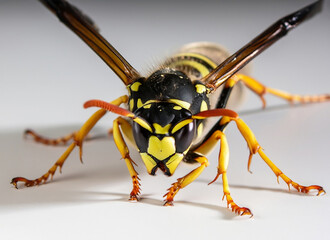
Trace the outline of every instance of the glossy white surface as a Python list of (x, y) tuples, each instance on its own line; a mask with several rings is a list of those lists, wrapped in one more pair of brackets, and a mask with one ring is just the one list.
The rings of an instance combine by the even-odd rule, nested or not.
[[(228, 175), (233, 198), (241, 206), (249, 207), (254, 214), (254, 218), (239, 217), (229, 211), (222, 199), (222, 181), (206, 186), (215, 177), (217, 162), (217, 149), (209, 157), (210, 165), (197, 180), (177, 195), (174, 207), (163, 207), (162, 196), (173, 181), (192, 170), (192, 166), (182, 164), (174, 176), (168, 179), (159, 172), (156, 177), (148, 176), (138, 154), (132, 149), (132, 156), (138, 161), (142, 182), (142, 200), (138, 203), (131, 203), (127, 201), (131, 186), (130, 177), (112, 139), (105, 134), (115, 116), (109, 114), (98, 126), (94, 134), (101, 137), (84, 145), (84, 165), (79, 164), (78, 152), (74, 151), (63, 168), (63, 174), (56, 173), (53, 181), (38, 187), (16, 190), (9, 183), (14, 176), (38, 177), (48, 169), (66, 148), (44, 146), (22, 139), (22, 131), (29, 126), (47, 136), (60, 136), (77, 129), (94, 110), (83, 110), (82, 105), (86, 100), (93, 98), (111, 100), (125, 93), (125, 87), (97, 56), (36, 1), (0, 1), (0, 27), (2, 34), (0, 41), (0, 106), (2, 114), (0, 121), (0, 239), (156, 239), (221, 239), (299, 239), (328, 239), (330, 195), (316, 197), (289, 191), (282, 180), (278, 186), (274, 175), (258, 156), (254, 157), (251, 168), (253, 175), (246, 171), (248, 153), (246, 144), (233, 124), (226, 130), (231, 152)], [(255, 1), (249, 4), (239, 1), (233, 3), (209, 2), (184, 4), (166, 3), (134, 3), (126, 2), (111, 4), (105, 1), (72, 1), (95, 20), (105, 36), (137, 69), (147, 70), (155, 57), (168, 54), (167, 50), (175, 49), (188, 42), (207, 40), (221, 43), (233, 52), (247, 42), (277, 19), (309, 3), (311, 1)], [(266, 111), (259, 111), (261, 104), (259, 99), (250, 94), (250, 98), (242, 110), (241, 116), (254, 132), (266, 153), (289, 177), (302, 184), (318, 184), (329, 190), (330, 103), (314, 104), (292, 107), (275, 98), (267, 96), (269, 107)], [(330, 28), (326, 27), (330, 19), (329, 2), (325, 2), (325, 11), (318, 16), (297, 28), (254, 61), (254, 76), (266, 85), (296, 93), (311, 94), (330, 92), (329, 70), (330, 38)]]

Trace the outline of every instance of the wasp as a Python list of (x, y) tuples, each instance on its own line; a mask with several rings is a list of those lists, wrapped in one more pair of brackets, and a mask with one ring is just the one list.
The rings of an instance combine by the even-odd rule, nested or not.
[(229, 109), (228, 104), (233, 94), (242, 95), (242, 89), (246, 87), (259, 96), (265, 108), (265, 95), (270, 94), (291, 102), (303, 103), (308, 102), (322, 102), (330, 99), (330, 94), (311, 96), (294, 95), (265, 86), (253, 78), (239, 71), (254, 58), (301, 23), (317, 14), (322, 9), (322, 1), (317, 1), (299, 10), (280, 19), (236, 52), (231, 55), (222, 47), (217, 44), (206, 42), (194, 43), (185, 45), (175, 54), (167, 59), (150, 76), (141, 76), (110, 43), (105, 40), (92, 20), (80, 10), (65, 0), (39, 0), (63, 23), (82, 39), (118, 76), (127, 88), (129, 94), (120, 97), (110, 102), (99, 100), (90, 100), (84, 103), (84, 108), (95, 107), (100, 108), (83, 125), (78, 131), (65, 137), (56, 139), (49, 139), (41, 136), (31, 130), (27, 130), (26, 134), (32, 135), (35, 141), (43, 143), (56, 145), (72, 141), (64, 153), (47, 172), (40, 177), (32, 180), (22, 177), (13, 178), (11, 183), (17, 188), (20, 181), (27, 186), (35, 186), (45, 182), (54, 175), (58, 168), (60, 171), (64, 163), (74, 148), (78, 147), (80, 151), (80, 160), (82, 160), (83, 143), (87, 135), (94, 126), (108, 111), (120, 115), (114, 120), (112, 132), (115, 143), (126, 164), (132, 180), (132, 189), (129, 200), (135, 201), (139, 200), (140, 190), (140, 179), (135, 168), (136, 163), (131, 157), (126, 141), (136, 147), (149, 174), (154, 176), (158, 170), (168, 176), (172, 176), (181, 162), (198, 163), (199, 166), (173, 183), (164, 196), (166, 206), (173, 205), (174, 198), (177, 193), (195, 180), (210, 163), (206, 156), (220, 141), (220, 149), (216, 176), (210, 183), (215, 182), (221, 175), (223, 187), (223, 195), (227, 202), (227, 207), (239, 215), (252, 215), (250, 208), (238, 206), (231, 196), (227, 176), (227, 168), (229, 160), (229, 149), (225, 129), (230, 123), (234, 123), (249, 147), (248, 167), (249, 171), (253, 154), (258, 154), (272, 170), (278, 179), (284, 180), (288, 185), (305, 194), (312, 190), (317, 191), (317, 195), (324, 194), (324, 189), (319, 185), (302, 186), (287, 176), (267, 157), (250, 128), (239, 116), (236, 112)]

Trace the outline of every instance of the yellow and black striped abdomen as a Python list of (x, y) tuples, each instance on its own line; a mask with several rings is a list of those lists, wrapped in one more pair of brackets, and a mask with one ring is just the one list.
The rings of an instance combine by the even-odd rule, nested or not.
[(165, 66), (184, 72), (190, 79), (195, 80), (199, 80), (206, 75), (215, 68), (230, 55), (224, 48), (217, 44), (206, 42), (198, 42), (196, 43), (191, 43), (183, 46), (175, 55), (170, 58), (165, 62)]
[(208, 58), (200, 54), (194, 53), (181, 53), (172, 57), (171, 60), (172, 62), (167, 66), (183, 72), (187, 75), (193, 80), (198, 79), (200, 79), (205, 76), (213, 70), (216, 66), (216, 64)]

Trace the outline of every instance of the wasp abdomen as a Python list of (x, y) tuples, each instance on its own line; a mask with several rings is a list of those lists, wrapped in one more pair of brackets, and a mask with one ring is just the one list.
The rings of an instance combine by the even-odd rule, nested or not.
[(184, 72), (190, 79), (194, 80), (198, 80), (205, 76), (209, 73), (228, 57), (230, 56), (227, 50), (218, 44), (207, 42), (198, 42), (185, 45), (173, 56), (166, 61), (164, 65), (175, 69)]

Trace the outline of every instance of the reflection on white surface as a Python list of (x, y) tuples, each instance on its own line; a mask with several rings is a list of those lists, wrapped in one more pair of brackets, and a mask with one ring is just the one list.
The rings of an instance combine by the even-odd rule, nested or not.
[[(109, 114), (100, 124), (95, 134), (103, 137), (84, 144), (84, 165), (80, 164), (77, 151), (73, 152), (63, 168), (63, 174), (56, 173), (53, 181), (41, 186), (16, 190), (9, 183), (12, 177), (21, 176), (31, 178), (38, 177), (46, 171), (64, 151), (64, 147), (46, 147), (22, 138), (24, 128), (30, 127), (47, 136), (57, 137), (78, 129), (94, 110), (83, 110), (82, 105), (86, 100), (94, 98), (110, 100), (126, 93), (123, 85), (104, 63), (75, 36), (61, 24), (37, 1), (0, 1), (0, 29), (3, 34), (0, 40), (0, 101), (1, 105), (0, 136), (0, 239), (125, 239), (129, 237), (136, 239), (205, 239), (250, 239), (279, 239), (327, 239), (330, 208), (329, 195), (317, 197), (298, 193), (294, 190), (288, 192), (286, 184), (277, 185), (275, 176), (257, 155), (252, 159), (252, 176), (246, 169), (248, 150), (244, 141), (233, 124), (227, 131), (231, 154), (228, 176), (233, 198), (241, 206), (249, 207), (255, 215), (252, 219), (237, 217), (226, 208), (226, 204), (222, 200), (222, 181), (206, 186), (216, 175), (217, 149), (209, 156), (210, 165), (194, 183), (178, 193), (174, 207), (162, 207), (163, 194), (174, 180), (192, 170), (193, 166), (182, 164), (174, 176), (169, 178), (160, 173), (154, 177), (147, 175), (137, 153), (133, 151), (133, 158), (137, 160), (142, 181), (142, 201), (137, 203), (126, 202), (132, 185), (129, 175), (111, 137), (106, 137), (106, 131), (112, 124), (113, 115)], [(164, 3), (113, 3), (105, 1), (73, 1), (96, 21), (105, 37), (138, 69), (149, 70), (145, 66), (155, 56), (166, 55), (168, 49), (174, 49), (188, 42), (208, 40), (221, 43), (234, 52), (275, 20), (311, 2), (309, 1), (254, 1), (236, 1), (232, 3), (191, 1), (189, 6)], [(280, 105), (283, 101), (267, 96), (270, 108), (265, 111), (257, 111), (253, 114), (246, 113), (241, 116), (251, 128), (268, 156), (291, 178), (301, 184), (318, 184), (330, 190), (329, 129), (330, 108), (329, 103), (292, 107)], [(330, 92), (330, 83), (328, 75), (330, 46), (329, 10), (324, 12), (298, 28), (254, 61), (254, 76), (266, 85), (295, 93), (312, 94)], [(260, 109), (260, 100), (252, 96), (242, 113), (249, 109)], [(329, 2), (325, 2), (325, 9), (329, 9)]]

